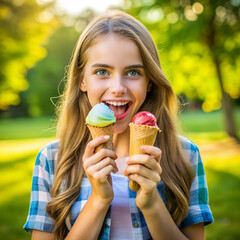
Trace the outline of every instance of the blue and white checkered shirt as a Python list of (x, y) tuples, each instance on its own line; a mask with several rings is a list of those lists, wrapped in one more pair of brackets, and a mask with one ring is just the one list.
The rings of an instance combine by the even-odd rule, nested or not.
[[(55, 141), (47, 145), (38, 153), (35, 164), (33, 174), (31, 198), (29, 213), (24, 228), (25, 230), (30, 232), (34, 229), (48, 232), (52, 232), (54, 228), (54, 222), (48, 215), (46, 212), (46, 205), (51, 200), (50, 191), (53, 183), (57, 160), (57, 156), (59, 145), (59, 141)], [(194, 224), (202, 222), (206, 225), (213, 221), (212, 213), (208, 204), (208, 192), (205, 174), (203, 165), (198, 148), (193, 142), (180, 136), (180, 140), (185, 151), (194, 167), (196, 174), (190, 190), (190, 200), (188, 214), (178, 227), (183, 228)], [(136, 197), (136, 192), (134, 192), (129, 189), (129, 199), (133, 233), (133, 239), (142, 240), (152, 239), (148, 229), (142, 212), (137, 208), (135, 199)], [(86, 177), (83, 177), (81, 185), (81, 191), (77, 200), (73, 205), (71, 210), (72, 224), (74, 223), (78, 215), (87, 201), (91, 193), (91, 187), (90, 183)], [(98, 239), (105, 240), (109, 239), (111, 223), (111, 207), (110, 207), (103, 224), (102, 230)], [(158, 190), (164, 202), (166, 203), (166, 198), (164, 188), (164, 183), (160, 182), (158, 186)]]

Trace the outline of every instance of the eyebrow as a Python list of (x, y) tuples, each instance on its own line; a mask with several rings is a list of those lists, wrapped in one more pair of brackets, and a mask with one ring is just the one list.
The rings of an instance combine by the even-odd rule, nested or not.
[(98, 63), (94, 64), (91, 66), (92, 68), (99, 67), (108, 68), (113, 69), (113, 66), (112, 66), (105, 64)]
[(132, 69), (133, 67), (133, 69), (137, 68), (141, 68), (144, 69), (144, 66), (141, 64), (136, 64), (134, 65), (130, 65), (125, 68), (128, 69)]
[[(108, 68), (113, 69), (114, 67), (110, 65), (106, 64), (105, 64), (98, 63), (94, 64), (91, 66), (92, 68), (99, 67)], [(125, 68), (125, 69), (140, 68), (144, 69), (144, 66), (141, 64), (133, 64), (135, 65), (130, 65)]]

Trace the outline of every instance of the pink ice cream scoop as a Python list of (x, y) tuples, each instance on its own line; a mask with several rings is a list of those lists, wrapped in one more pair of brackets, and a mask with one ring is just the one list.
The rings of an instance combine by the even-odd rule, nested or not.
[[(129, 156), (131, 156), (137, 154), (142, 154), (141, 147), (143, 145), (149, 145), (153, 146), (158, 132), (162, 132), (161, 131), (157, 125), (155, 116), (151, 113), (146, 111), (141, 111), (136, 114), (129, 125), (130, 127), (130, 141)], [(129, 188), (133, 191), (137, 191), (140, 189), (140, 185), (136, 182), (135, 182), (131, 180), (129, 182)]]
[(157, 127), (156, 120), (155, 116), (151, 113), (146, 111), (140, 111), (142, 112), (138, 112), (134, 117), (131, 122), (135, 124), (147, 125), (150, 126)]

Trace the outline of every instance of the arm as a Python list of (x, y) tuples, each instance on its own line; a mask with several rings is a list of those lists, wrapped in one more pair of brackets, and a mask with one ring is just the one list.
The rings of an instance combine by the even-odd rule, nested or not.
[(52, 233), (41, 231), (37, 230), (33, 230), (32, 233), (32, 238), (30, 239), (35, 240), (43, 240), (41, 239), (48, 240), (54, 240), (54, 234)]
[(111, 184), (111, 178), (110, 173), (117, 171), (117, 167), (114, 159), (117, 159), (116, 155), (113, 151), (106, 149), (102, 149), (98, 152), (96, 154), (94, 153), (95, 147), (108, 140), (109, 140), (109, 137), (102, 136), (95, 139), (89, 142), (86, 148), (85, 152), (83, 156), (83, 166), (87, 176), (91, 184), (92, 188), (92, 192), (87, 202), (83, 208), (73, 226), (67, 236), (65, 240), (97, 239), (99, 235), (106, 215), (110, 205), (113, 198), (113, 190)]
[(205, 240), (204, 223), (202, 222), (203, 223), (194, 224), (182, 229), (182, 231), (186, 237), (187, 236), (189, 239), (200, 240)]
[[(68, 235), (65, 239), (97, 239), (99, 234), (108, 209), (113, 197), (113, 191), (110, 183), (109, 182), (110, 179), (109, 174), (117, 168), (114, 159), (116, 159), (116, 154), (112, 151), (104, 149), (95, 154), (94, 153), (95, 147), (102, 143), (108, 141), (109, 137), (106, 138), (103, 136), (90, 141), (85, 150), (83, 157), (83, 165), (92, 187), (92, 193), (78, 217)], [(34, 180), (33, 185), (39, 187), (39, 182), (41, 182), (41, 189), (44, 189), (46, 179), (50, 178), (45, 170), (46, 158), (44, 154), (38, 156), (35, 173), (41, 173), (41, 177), (35, 177)], [(47, 232), (47, 228), (42, 228), (45, 230), (36, 230), (32, 223), (27, 223), (25, 226), (26, 229), (33, 229), (32, 234), (32, 240), (40, 240), (44, 239), (49, 240), (54, 240), (54, 234)], [(39, 201), (39, 205), (43, 208), (42, 205), (46, 206), (49, 200)], [(51, 221), (50, 217), (46, 213), (45, 217), (50, 221)], [(48, 188), (44, 191), (50, 195)], [(41, 194), (37, 194), (38, 199)], [(52, 223), (52, 227), (54, 227), (54, 223)], [(36, 213), (32, 213), (33, 216)], [(44, 222), (40, 223), (44, 225)]]
[(93, 196), (91, 195), (89, 199), (79, 215), (71, 230), (68, 235), (65, 239), (67, 240), (82, 239), (82, 240), (89, 239), (89, 240), (93, 239), (97, 239), (100, 233), (103, 223), (105, 217), (110, 204), (103, 204), (96, 202)]
[(154, 240), (161, 239), (179, 239), (204, 240), (204, 229), (203, 224), (198, 224), (190, 226), (186, 228), (181, 232), (174, 222), (166, 207), (158, 193), (157, 189), (157, 185), (160, 181), (160, 175), (162, 171), (159, 163), (161, 156), (161, 149), (151, 146), (144, 146), (140, 149), (145, 153), (140, 155), (135, 155), (129, 158), (128, 162), (128, 166), (125, 170), (124, 174), (128, 176), (130, 180), (136, 181), (141, 187), (137, 194), (136, 203), (141, 210), (145, 218), (147, 225), (152, 237)]
[[(65, 239), (69, 239), (73, 240), (76, 239), (80, 240), (81, 239), (85, 240), (86, 239), (96, 239), (99, 235), (106, 214), (109, 206), (106, 204), (102, 204), (98, 202), (95, 201), (93, 196), (91, 195), (86, 204), (79, 215), (71, 230), (68, 235)], [(54, 235), (55, 234), (37, 230), (33, 230), (32, 235), (32, 240), (54, 240)]]
[(161, 239), (166, 239), (166, 235), (168, 240), (169, 239), (176, 239), (180, 240), (182, 239), (199, 240), (203, 240), (205, 239), (204, 228), (204, 224), (202, 223), (197, 224), (184, 228), (181, 232), (174, 222), (171, 216), (165, 206), (161, 198), (156, 191), (156, 197), (154, 197), (153, 203), (149, 208), (143, 209), (142, 210), (150, 232), (154, 240)]
[[(72, 239), (70, 240), (79, 239), (77, 240), (83, 239), (81, 240), (90, 239), (96, 239), (99, 235), (106, 214), (109, 206), (101, 204), (95, 201), (94, 202), (94, 197), (91, 195), (89, 199), (75, 222), (71, 230), (65, 239)], [(33, 230), (32, 233), (32, 240), (54, 240), (54, 235), (55, 234), (37, 230)]]

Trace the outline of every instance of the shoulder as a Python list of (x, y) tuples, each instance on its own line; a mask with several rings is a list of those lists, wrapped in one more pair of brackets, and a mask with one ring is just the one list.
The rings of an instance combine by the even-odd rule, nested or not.
[(58, 151), (59, 147), (59, 140), (54, 140), (56, 141), (53, 141), (49, 143), (42, 148), (39, 153), (45, 155), (46, 157), (50, 157), (48, 156), (52, 155)]
[(57, 140), (49, 143), (41, 149), (37, 155), (36, 159), (35, 166), (41, 166), (43, 169), (51, 174), (55, 173), (54, 172), (57, 161), (57, 156), (59, 148), (59, 140)]
[(186, 156), (191, 162), (193, 165), (197, 165), (201, 159), (199, 149), (197, 145), (194, 142), (187, 138), (182, 136), (179, 136), (179, 140), (183, 149), (184, 152)]
[(184, 150), (187, 150), (193, 152), (198, 152), (199, 150), (196, 144), (191, 140), (187, 138), (182, 136), (178, 136), (180, 142)]

